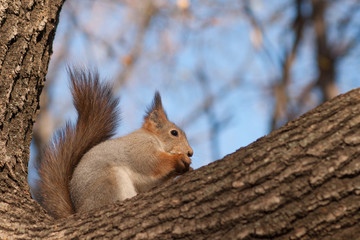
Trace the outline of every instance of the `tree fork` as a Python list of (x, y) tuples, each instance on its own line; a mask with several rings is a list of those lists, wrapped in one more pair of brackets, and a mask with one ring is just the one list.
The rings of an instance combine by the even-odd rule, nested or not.
[(24, 239), (45, 238), (49, 239), (91, 237), (131, 239), (169, 239), (173, 238), (194, 239), (349, 239), (358, 237), (360, 213), (360, 88), (337, 97), (244, 148), (220, 160), (192, 172), (187, 173), (183, 177), (128, 200), (93, 212), (78, 214), (56, 221), (50, 218), (29, 195), (26, 181), (27, 165), (32, 127), (38, 105), (38, 99), (46, 73), (59, 13), (63, 0), (44, 0), (28, 1), (13, 0), (0, 3), (0, 25), (0, 78), (0, 132), (0, 238), (20, 238)]

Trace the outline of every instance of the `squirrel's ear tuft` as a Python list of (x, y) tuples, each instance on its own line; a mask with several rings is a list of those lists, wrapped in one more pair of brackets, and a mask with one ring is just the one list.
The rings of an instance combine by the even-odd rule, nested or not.
[(156, 91), (154, 97), (152, 104), (148, 107), (146, 114), (144, 118), (145, 121), (143, 126), (147, 128), (161, 128), (164, 124), (164, 123), (168, 121), (166, 113), (163, 108), (161, 97), (158, 91)]
[(148, 113), (155, 109), (161, 109), (163, 110), (162, 102), (161, 97), (158, 91), (156, 91), (154, 97), (151, 107), (149, 108), (147, 113)]

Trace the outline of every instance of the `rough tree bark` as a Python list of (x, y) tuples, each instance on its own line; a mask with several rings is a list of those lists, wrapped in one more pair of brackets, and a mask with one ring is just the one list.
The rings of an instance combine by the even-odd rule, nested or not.
[(38, 104), (38, 98), (47, 68), (54, 33), (62, 1), (25, 1), (10, 1), (0, 3), (0, 67), (1, 88), (0, 131), (0, 238), (20, 238), (24, 239), (45, 238), (54, 239), (87, 237), (130, 239), (169, 239), (173, 238), (194, 239), (349, 239), (356, 238), (360, 230), (360, 124), (360, 88), (335, 98), (246, 147), (218, 161), (189, 173), (178, 179), (128, 200), (99, 210), (55, 221), (49, 217), (29, 195), (26, 181), (28, 153), (32, 126)]
[(21, 214), (30, 211), (42, 212), (42, 216), (46, 218), (40, 207), (33, 203), (28, 190), (27, 179), (27, 168), (29, 156), (29, 148), (33, 124), (39, 104), (39, 95), (43, 86), (52, 49), (52, 45), (58, 20), (60, 10), (64, 0), (0, 0), (0, 7), (0, 124), (0, 210), (1, 214), (0, 221), (0, 238), (4, 237), (3, 233), (6, 233), (7, 225), (12, 224), (12, 219), (21, 217), (25, 225), (31, 222), (38, 221), (41, 214), (37, 217), (32, 214)]

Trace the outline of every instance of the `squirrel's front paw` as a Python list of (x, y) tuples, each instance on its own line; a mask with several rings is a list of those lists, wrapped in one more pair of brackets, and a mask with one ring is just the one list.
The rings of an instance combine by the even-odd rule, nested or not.
[(180, 155), (176, 165), (175, 168), (176, 173), (181, 174), (185, 173), (185, 172), (189, 171), (190, 166), (191, 162), (191, 160), (187, 155), (183, 154), (178, 154)]

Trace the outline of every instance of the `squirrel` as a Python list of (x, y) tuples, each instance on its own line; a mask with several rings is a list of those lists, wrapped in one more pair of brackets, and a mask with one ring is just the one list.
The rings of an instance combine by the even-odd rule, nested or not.
[(40, 178), (33, 193), (35, 197), (53, 218), (63, 218), (75, 213), (87, 211), (132, 197), (186, 172), (190, 169), (191, 159), (193, 152), (183, 131), (169, 120), (163, 107), (160, 94), (156, 91), (152, 104), (147, 110), (142, 127), (123, 137), (110, 139), (114, 134), (119, 122), (119, 116), (117, 108), (119, 100), (112, 95), (112, 85), (101, 83), (97, 72), (93, 73), (89, 71), (69, 69), (72, 96), (78, 116), (76, 124), (67, 123), (64, 128), (57, 132), (54, 139), (44, 148), (42, 156), (37, 167)]

